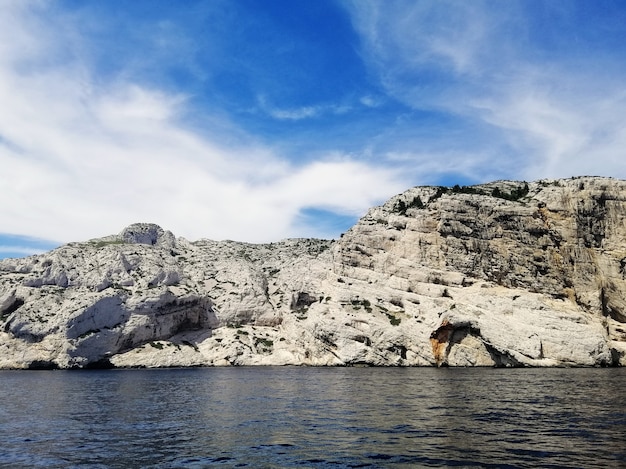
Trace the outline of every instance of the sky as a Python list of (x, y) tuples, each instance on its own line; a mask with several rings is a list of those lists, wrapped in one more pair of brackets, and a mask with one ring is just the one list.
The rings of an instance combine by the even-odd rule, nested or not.
[(26, 256), (63, 244), (117, 233), (133, 222), (152, 222), (184, 238), (268, 242), (290, 237), (337, 238), (372, 207), (415, 185), (470, 185), (498, 179), (530, 180), (587, 175), (626, 177), (626, 6), (623, 1), (479, 0), (315, 0), (0, 0), (0, 258)]

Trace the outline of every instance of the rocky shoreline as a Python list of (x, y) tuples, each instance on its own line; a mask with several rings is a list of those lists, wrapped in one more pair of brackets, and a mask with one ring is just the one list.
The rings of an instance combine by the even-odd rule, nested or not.
[(501, 181), (470, 187), (415, 187), (372, 209), (338, 240), (294, 239), (259, 245), (229, 241), (188, 241), (152, 224), (133, 224), (117, 235), (70, 244), (41, 255), (0, 261), (0, 369), (57, 368), (230, 366), (234, 365), (385, 366), (620, 366), (626, 364), (626, 182), (609, 178), (583, 177), (532, 182)]

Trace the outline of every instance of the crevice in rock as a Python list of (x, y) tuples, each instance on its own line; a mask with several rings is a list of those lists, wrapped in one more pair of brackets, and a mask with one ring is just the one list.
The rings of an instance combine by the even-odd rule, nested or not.
[(25, 302), (22, 298), (16, 297), (13, 302), (1, 312), (0, 316), (0, 320), (4, 320), (5, 319), (11, 314), (16, 311), (22, 306), (23, 306)]
[(84, 369), (90, 370), (111, 369), (115, 368), (115, 367), (110, 361), (108, 358), (103, 358), (98, 360), (87, 363), (84, 367)]
[(28, 369), (31, 370), (54, 370), (59, 369), (59, 365), (52, 361), (42, 360), (34, 360), (28, 365)]
[[(491, 344), (485, 341), (482, 341), (486, 348), (495, 364), (494, 367), (523, 367), (524, 365), (505, 351), (497, 349)], [(540, 354), (543, 355), (543, 350)]]
[(394, 345), (392, 346), (387, 348), (386, 350), (392, 353), (396, 354), (400, 356), (400, 358), (405, 359), (407, 358), (407, 348), (403, 345)]
[(296, 310), (308, 307), (318, 301), (318, 297), (310, 294), (306, 292), (298, 292), (297, 295), (292, 298), (291, 306), (291, 310)]

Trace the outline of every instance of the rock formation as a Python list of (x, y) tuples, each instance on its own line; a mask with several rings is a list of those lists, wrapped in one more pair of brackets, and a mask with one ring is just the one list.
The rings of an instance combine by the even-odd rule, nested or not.
[(151, 224), (134, 224), (115, 235), (82, 243), (72, 243), (42, 255), (0, 261), (0, 368), (168, 367), (173, 366), (273, 365), (498, 366), (599, 366), (626, 365), (626, 182), (609, 178), (582, 177), (565, 180), (544, 180), (532, 183), (504, 181), (469, 187), (416, 187), (373, 209), (337, 241), (298, 239), (258, 245), (228, 241), (188, 241)]

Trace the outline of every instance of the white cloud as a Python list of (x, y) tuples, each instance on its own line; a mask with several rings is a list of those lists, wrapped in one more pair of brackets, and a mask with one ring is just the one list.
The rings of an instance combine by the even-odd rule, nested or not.
[[(36, 14), (46, 16), (46, 3), (4, 2), (0, 16), (0, 145), (0, 185), (4, 199), (0, 207), (3, 232), (23, 234), (61, 241), (80, 240), (116, 232), (128, 224), (139, 221), (155, 222), (179, 235), (194, 239), (202, 237), (256, 241), (269, 241), (302, 233), (297, 217), (302, 209), (315, 206), (326, 207), (341, 213), (357, 213), (404, 188), (407, 182), (392, 170), (356, 162), (345, 156), (330, 155), (313, 163), (297, 165), (250, 140), (227, 146), (184, 126), (184, 116), (190, 111), (190, 97), (176, 95), (135, 82), (121, 79), (105, 85), (69, 51), (61, 58), (57, 57), (58, 49), (73, 42), (65, 37), (65, 31), (73, 31), (72, 24), (59, 24), (60, 19), (49, 17), (44, 25)], [(81, 55), (89, 52), (82, 44)], [(56, 38), (49, 45), (46, 37)]]
[[(256, 100), (261, 111), (274, 119), (281, 120), (297, 121), (307, 119), (315, 118), (330, 114), (338, 115), (347, 113), (353, 109), (353, 106), (349, 104), (322, 104), (310, 106), (305, 106), (293, 108), (281, 108), (271, 104), (264, 95), (259, 95)], [(372, 100), (367, 104), (361, 100), (361, 103), (367, 106), (374, 102)]]
[[(555, 177), (595, 174), (626, 177), (626, 168), (623, 163), (623, 150), (626, 146), (626, 124), (623, 110), (626, 106), (626, 86), (621, 83), (616, 83), (609, 77), (585, 77), (580, 73), (571, 73), (568, 69), (558, 73), (554, 72), (530, 83), (521, 79), (504, 87), (497, 98), (476, 100), (472, 105), (481, 119), (506, 133), (515, 146), (529, 155), (525, 173), (526, 178)], [(561, 88), (552, 84), (560, 82), (559, 77), (567, 77), (568, 86)]]
[[(457, 165), (461, 174), (482, 179), (495, 175), (501, 177), (530, 179), (590, 174), (626, 177), (626, 167), (623, 163), (626, 133), (624, 64), (622, 48), (601, 51), (577, 50), (575, 44), (560, 44), (561, 50), (539, 49), (530, 32), (532, 6), (517, 2), (489, 3), (478, 1), (398, 1), (386, 2), (356, 0), (345, 3), (362, 41), (362, 55), (389, 95), (417, 110), (434, 111), (457, 118), (466, 152), (444, 151), (429, 170), (439, 174)], [(422, 139), (423, 150), (407, 149), (403, 152), (406, 162), (412, 154), (416, 162), (447, 138), (452, 148), (457, 147), (452, 136), (433, 135)], [(543, 5), (556, 21), (572, 13), (569, 9)]]
[(379, 97), (372, 96), (368, 95), (364, 96), (362, 96), (359, 100), (360, 103), (364, 106), (368, 108), (375, 108), (379, 107), (383, 104), (383, 100)]
[(297, 108), (279, 108), (269, 104), (265, 96), (259, 96), (257, 101), (261, 110), (272, 118), (280, 120), (289, 120), (296, 121), (316, 117), (320, 115), (323, 111), (323, 108), (319, 106), (305, 106)]

